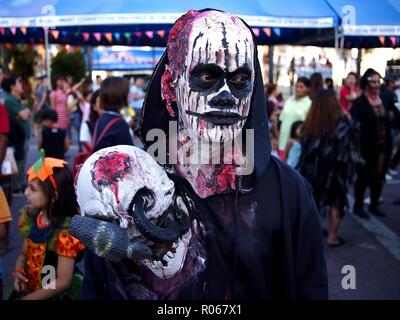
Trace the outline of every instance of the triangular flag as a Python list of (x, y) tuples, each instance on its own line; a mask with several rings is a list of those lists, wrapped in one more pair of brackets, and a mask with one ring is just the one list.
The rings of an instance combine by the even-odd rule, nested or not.
[(256, 37), (259, 37), (260, 31), (258, 28), (252, 28), (252, 30)]
[(397, 38), (395, 37), (390, 37), (390, 39), (392, 43), (393, 46), (396, 46), (397, 40)]
[(26, 35), (27, 31), (27, 28), (25, 27), (21, 27), (20, 30), (23, 35)]
[(127, 32), (126, 33), (125, 31), (124, 36), (129, 42), (131, 38), (131, 33)]
[(145, 33), (147, 37), (150, 37), (148, 38), (152, 39), (154, 35), (154, 32), (152, 31), (146, 31)]
[(94, 35), (94, 36), (98, 43), (99, 41), (100, 43), (101, 37), (101, 33), (97, 32), (96, 32), (92, 34)]
[(104, 37), (109, 41), (107, 42), (112, 42), (112, 33), (110, 32), (108, 32), (104, 34)]
[(137, 37), (141, 37), (142, 36), (142, 32), (141, 32), (137, 31), (139, 32), (135, 32), (135, 34)]
[(119, 32), (115, 32), (113, 36), (116, 40), (117, 41), (121, 40), (120, 39), (120, 33)]
[(378, 37), (380, 42), (381, 42), (381, 45), (384, 45), (385, 43), (385, 37), (384, 36), (380, 36)]
[(279, 37), (281, 36), (281, 29), (279, 28), (273, 28), (274, 33)]
[(82, 33), (83, 39), (86, 43), (88, 41), (90, 37), (90, 33), (88, 32), (84, 32)]
[(60, 31), (56, 29), (50, 31), (52, 36), (53, 36), (53, 38), (57, 40), (59, 36)]
[(264, 33), (269, 37), (271, 37), (271, 29), (269, 28), (263, 28)]
[(158, 30), (157, 33), (161, 38), (164, 38), (165, 34), (165, 30)]
[(5, 33), (5, 29), (4, 28), (0, 28), (0, 32), (4, 37)]
[(16, 34), (16, 28), (15, 27), (11, 27), (10, 30), (13, 36), (14, 35)]

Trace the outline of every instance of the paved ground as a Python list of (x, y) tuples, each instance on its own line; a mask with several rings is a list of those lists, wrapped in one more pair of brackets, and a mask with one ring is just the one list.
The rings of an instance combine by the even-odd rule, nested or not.
[[(382, 208), (387, 214), (387, 218), (372, 218), (368, 223), (348, 213), (344, 218), (340, 234), (347, 242), (344, 246), (337, 248), (326, 248), (326, 257), (328, 266), (330, 299), (400, 299), (400, 205), (394, 205), (393, 202), (400, 199), (400, 175), (393, 180), (389, 181), (386, 185), (383, 192), (384, 202)], [(15, 196), (12, 206), (14, 220), (10, 228), (11, 232), (10, 239), (11, 245), (10, 250), (2, 257), (6, 276), (6, 285), (11, 282), (10, 275), (21, 245), (21, 239), (17, 233), (17, 225), (18, 211), (24, 204), (24, 196)], [(357, 288), (346, 290), (342, 288), (342, 279), (346, 275), (342, 273), (342, 268), (348, 265), (354, 266), (356, 274), (355, 279)], [(38, 151), (34, 139), (31, 144), (27, 161), (28, 167), (37, 159)], [(77, 146), (72, 146), (68, 154), (71, 163), (73, 156), (77, 151)], [(352, 201), (351, 194), (349, 200)]]

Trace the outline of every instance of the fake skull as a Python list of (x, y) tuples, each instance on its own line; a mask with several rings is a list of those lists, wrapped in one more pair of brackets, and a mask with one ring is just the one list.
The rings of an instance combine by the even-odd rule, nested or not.
[(131, 146), (120, 145), (99, 150), (88, 158), (80, 169), (76, 182), (76, 190), (78, 203), (81, 209), (81, 213), (86, 219), (77, 217), (72, 221), (71, 228), (75, 235), (97, 254), (115, 261), (128, 257), (137, 260), (145, 265), (158, 276), (164, 278), (172, 277), (182, 269), (191, 236), (189, 217), (188, 211), (180, 195), (176, 195), (173, 181), (169, 179), (162, 167), (155, 162), (151, 156), (141, 149)]

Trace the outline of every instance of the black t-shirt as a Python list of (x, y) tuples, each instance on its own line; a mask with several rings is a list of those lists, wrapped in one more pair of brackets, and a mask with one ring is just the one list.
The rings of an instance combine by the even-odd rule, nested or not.
[(65, 130), (56, 128), (42, 128), (42, 146), (45, 151), (45, 157), (52, 157), (62, 159), (64, 159), (65, 147), (65, 140), (66, 134)]

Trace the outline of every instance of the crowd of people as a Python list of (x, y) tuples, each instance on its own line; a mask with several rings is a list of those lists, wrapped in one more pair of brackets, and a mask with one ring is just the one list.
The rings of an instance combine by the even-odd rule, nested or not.
[[(0, 164), (9, 159), (8, 148), (12, 147), (16, 167), (10, 174), (3, 175), (1, 181), (6, 193), (0, 188), (0, 249), (3, 254), (7, 250), (8, 226), (12, 218), (9, 207), (13, 193), (24, 193), (28, 203), (22, 211), (18, 226), (25, 239), (15, 266), (15, 283), (9, 297), (28, 299), (45, 299), (63, 294), (75, 295), (67, 290), (79, 276), (74, 266), (82, 256), (83, 245), (68, 233), (69, 219), (79, 211), (74, 197), (73, 174), (75, 167), (97, 150), (121, 144), (141, 146), (139, 137), (138, 124), (144, 97), (143, 80), (137, 78), (131, 87), (127, 79), (120, 77), (109, 77), (102, 81), (99, 76), (94, 83), (89, 79), (83, 79), (77, 82), (70, 76), (56, 75), (52, 91), (46, 77), (37, 77), (33, 107), (27, 105), (22, 79), (6, 74), (0, 68)], [(328, 227), (324, 232), (328, 246), (335, 247), (343, 245), (345, 241), (337, 233), (348, 206), (348, 195), (350, 186), (354, 186), (354, 206), (350, 209), (361, 218), (368, 219), (369, 215), (364, 207), (366, 189), (370, 190), (369, 213), (381, 217), (386, 215), (380, 208), (382, 188), (386, 180), (396, 174), (400, 158), (399, 138), (400, 116), (397, 101), (398, 78), (386, 77), (382, 86), (382, 77), (374, 69), (368, 69), (360, 79), (352, 71), (344, 80), (343, 85), (337, 93), (330, 78), (324, 80), (320, 73), (313, 74), (310, 78), (299, 77), (295, 85), (295, 95), (284, 100), (276, 85), (268, 84), (265, 88), (272, 154), (300, 172), (313, 187), (315, 200), (321, 215), (328, 217)], [(39, 290), (38, 275), (41, 271), (34, 258), (38, 253), (58, 270), (56, 291)], [(31, 135), (38, 138), (38, 148), (44, 150), (44, 155), (29, 169), (27, 178), (25, 166)], [(73, 129), (76, 133), (79, 151), (74, 160), (73, 171), (64, 159), (73, 139)], [(34, 212), (35, 222), (27, 212)], [(50, 174), (44, 167), (52, 169)], [(46, 246), (37, 245), (44, 242)]]
[[(51, 90), (46, 76), (35, 77), (35, 91), (32, 95), (32, 103), (28, 105), (22, 78), (6, 73), (0, 67), (0, 165), (1, 171), (0, 178), (0, 258), (9, 248), (9, 225), (12, 220), (10, 205), (15, 195), (23, 193), (27, 200), (27, 206), (21, 209), (22, 214), (19, 223), (20, 232), (27, 237), (21, 250), (21, 254), (16, 263), (16, 268), (22, 272), (15, 272), (15, 292), (25, 292), (29, 288), (23, 283), (36, 275), (26, 275), (19, 266), (30, 262), (32, 245), (29, 233), (32, 223), (28, 218), (27, 210), (37, 210), (37, 214), (46, 211), (46, 215), (41, 218), (45, 227), (51, 225), (54, 232), (42, 236), (56, 240), (64, 229), (62, 244), (56, 241), (50, 250), (64, 257), (76, 257), (74, 248), (66, 248), (64, 244), (76, 241), (64, 234), (70, 217), (77, 213), (77, 207), (73, 205), (59, 211), (63, 203), (76, 203), (73, 191), (73, 174), (75, 170), (70, 170), (65, 160), (70, 160), (67, 152), (72, 143), (78, 144), (80, 152), (72, 159), (75, 165), (81, 163), (96, 150), (109, 146), (121, 144), (142, 146), (138, 134), (138, 123), (144, 95), (144, 82), (138, 79), (130, 86), (128, 78), (110, 77), (102, 81), (98, 75), (95, 82), (85, 78), (76, 83), (72, 76), (55, 75), (53, 90)], [(32, 137), (38, 140), (38, 148), (44, 151), (46, 161), (52, 158), (62, 160), (63, 164), (54, 169), (58, 192), (57, 199), (51, 199), (50, 193), (41, 193), (49, 187), (42, 181), (38, 182), (27, 179), (25, 168), (29, 146)], [(65, 280), (69, 285), (75, 276), (73, 265), (70, 277), (58, 279), (65, 290)], [(53, 264), (64, 265), (67, 269), (71, 267), (70, 261), (56, 260), (52, 257)], [(2, 292), (2, 269), (0, 260), (0, 292)], [(47, 291), (43, 297), (37, 292), (32, 298), (47, 298)], [(75, 136), (77, 141), (71, 141)], [(22, 225), (26, 222), (27, 226)]]
[[(399, 162), (400, 114), (398, 99), (400, 94), (398, 77), (390, 76), (383, 79), (379, 73), (373, 69), (368, 69), (359, 80), (355, 72), (350, 72), (344, 80), (341, 88), (336, 92), (329, 78), (324, 80), (319, 72), (312, 74), (310, 78), (299, 77), (296, 83), (295, 95), (284, 102), (274, 84), (266, 85), (267, 106), (270, 122), (270, 138), (273, 143), (273, 154), (285, 161), (307, 178), (313, 187), (316, 202), (322, 214), (328, 213), (328, 227), (325, 232), (327, 244), (332, 247), (342, 246), (345, 240), (337, 235), (340, 223), (347, 209), (352, 210), (360, 218), (369, 219), (369, 215), (364, 207), (366, 191), (369, 187), (369, 213), (383, 218), (385, 214), (380, 208), (382, 189), (385, 181), (396, 175)], [(354, 186), (354, 207), (348, 208), (347, 197), (349, 186)]]

